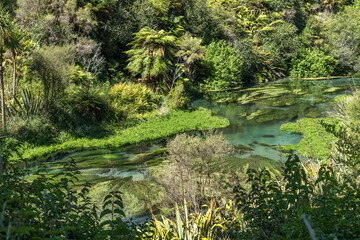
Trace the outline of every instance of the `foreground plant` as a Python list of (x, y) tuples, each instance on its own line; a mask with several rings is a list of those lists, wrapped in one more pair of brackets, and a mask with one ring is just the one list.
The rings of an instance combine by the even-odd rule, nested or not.
[(353, 177), (338, 179), (342, 172), (336, 172), (336, 165), (330, 164), (323, 164), (319, 166), (317, 173), (317, 177), (315, 181), (308, 176), (301, 163), (299, 157), (293, 156), (288, 159), (283, 169), (283, 178), (276, 180), (270, 180), (269, 173), (265, 170), (259, 172), (252, 170), (248, 170), (248, 182), (252, 185), (249, 191), (244, 190), (241, 186), (235, 188), (236, 197), (239, 209), (244, 215), (244, 219), (245, 227), (237, 233), (237, 237), (241, 239), (246, 239), (250, 238), (255, 239), (308, 239), (312, 231), (315, 231), (317, 239), (335, 238), (340, 239), (357, 239), (360, 235), (359, 226), (360, 213), (359, 209), (360, 203), (359, 183)]
[(159, 239), (163, 240), (170, 239), (184, 239), (188, 240), (203, 239), (216, 239), (214, 238), (218, 232), (226, 229), (224, 224), (226, 221), (222, 216), (219, 208), (216, 208), (214, 202), (211, 201), (209, 206), (204, 205), (203, 207), (207, 209), (207, 211), (203, 213), (189, 213), (187, 206), (186, 200), (184, 200), (184, 204), (183, 215), (181, 212), (177, 204), (175, 208), (176, 219), (174, 220), (164, 217), (160, 220), (154, 218), (152, 222), (148, 223), (150, 231), (143, 238)]
[(159, 181), (166, 189), (166, 198), (170, 201), (173, 207), (177, 203), (181, 205), (185, 199), (188, 201), (191, 211), (200, 212), (202, 204), (210, 204), (211, 199), (220, 199), (223, 192), (220, 185), (222, 175), (221, 168), (226, 164), (225, 157), (232, 152), (233, 148), (221, 133), (207, 133), (203, 138), (199, 136), (193, 136), (185, 134), (178, 135), (173, 140), (168, 143), (168, 149), (169, 155), (167, 156), (165, 165), (159, 177)]
[[(0, 173), (0, 202), (1, 206), (0, 227), (0, 238), (7, 239), (104, 239), (109, 236), (112, 239), (133, 239), (136, 235), (136, 230), (134, 226), (123, 221), (124, 215), (122, 211), (122, 200), (119, 192), (115, 190), (110, 192), (104, 199), (104, 203), (101, 210), (96, 206), (93, 205), (88, 195), (90, 185), (87, 184), (79, 190), (75, 190), (72, 186), (77, 179), (76, 175), (78, 174), (74, 162), (65, 165), (63, 170), (57, 174), (51, 175), (41, 166), (34, 176), (31, 176), (32, 180), (28, 180), (27, 171), (19, 170), (7, 164), (7, 156), (5, 151), (3, 151)], [(6, 169), (1, 167), (6, 165)]]

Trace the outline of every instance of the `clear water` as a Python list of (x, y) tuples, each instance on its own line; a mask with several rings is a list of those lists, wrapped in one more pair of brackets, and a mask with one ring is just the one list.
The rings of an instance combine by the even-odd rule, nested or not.
[[(326, 117), (332, 110), (331, 104), (336, 95), (349, 93), (349, 87), (346, 81), (350, 82), (353, 86), (359, 85), (360, 80), (344, 79), (334, 79), (336, 80), (306, 81), (280, 81), (261, 86), (257, 86), (243, 90), (224, 92), (213, 92), (191, 103), (195, 107), (201, 107), (209, 109), (216, 115), (230, 119), (230, 126), (222, 130), (226, 138), (239, 149), (245, 149), (237, 155), (241, 158), (251, 158), (258, 156), (277, 161), (285, 160), (282, 154), (276, 150), (277, 145), (296, 144), (301, 140), (301, 135), (280, 131), (280, 126), (284, 123), (306, 117)], [(79, 186), (82, 182), (90, 181), (97, 192), (104, 188), (103, 183), (114, 177), (120, 181), (140, 181), (145, 178), (139, 169), (146, 169), (142, 163), (161, 157), (165, 153), (156, 151), (165, 146), (165, 140), (157, 143), (143, 143), (125, 148), (113, 150), (106, 149), (81, 152), (70, 154), (63, 158), (47, 163), (50, 173), (55, 173), (61, 170), (63, 165), (71, 159), (75, 161), (81, 173), (79, 177)], [(139, 212), (134, 212), (134, 204), (138, 205), (135, 195), (130, 195), (124, 200), (129, 209), (125, 209), (127, 216), (142, 215), (146, 206), (138, 206)], [(153, 153), (150, 157), (143, 153)], [(123, 191), (132, 191), (131, 188)], [(154, 165), (160, 163), (155, 161)]]
[[(206, 99), (198, 99), (192, 103), (194, 107), (203, 107), (212, 110), (214, 114), (228, 118), (230, 121), (230, 126), (222, 131), (225, 136), (234, 146), (246, 146), (253, 149), (241, 157), (247, 157), (254, 155), (262, 156), (276, 161), (283, 160), (282, 154), (274, 149), (279, 145), (294, 144), (298, 144), (301, 139), (301, 135), (280, 131), (280, 126), (284, 123), (306, 117), (314, 118), (319, 117), (326, 117), (332, 110), (331, 104), (335, 96), (349, 93), (349, 82), (354, 88), (360, 83), (358, 79), (332, 79), (334, 80), (298, 81), (292, 81), (288, 80), (275, 82), (265, 85), (261, 87), (257, 86), (248, 89), (228, 92), (212, 92), (207, 94)], [(240, 100), (251, 94), (255, 96), (251, 102), (244, 101)], [(260, 112), (260, 116), (255, 115)]]
[[(144, 163), (150, 160), (164, 156), (164, 152), (155, 153), (153, 152), (164, 147), (165, 142), (161, 141), (155, 143), (146, 143), (118, 149), (109, 150), (105, 149), (93, 150), (71, 153), (59, 159), (57, 159), (43, 163), (47, 167), (49, 174), (54, 174), (60, 172), (65, 164), (71, 160), (74, 160), (81, 174), (80, 173), (79, 180), (80, 178), (79, 184), (90, 179), (92, 175), (95, 179), (92, 183), (96, 184), (100, 182), (109, 181), (112, 177), (119, 178), (130, 179), (133, 181), (140, 181), (144, 179), (143, 174), (138, 170), (147, 168)], [(153, 153), (153, 155), (143, 160), (142, 162), (141, 157), (147, 154), (150, 154)], [(37, 170), (38, 166), (31, 168), (32, 172)]]
[[(301, 135), (280, 131), (280, 126), (284, 123), (306, 117), (326, 117), (332, 110), (331, 104), (335, 96), (342, 94), (348, 94), (350, 85), (354, 88), (360, 84), (360, 79), (327, 79), (329, 80), (303, 81), (283, 80), (242, 90), (222, 92), (212, 92), (192, 103), (193, 107), (201, 107), (209, 109), (216, 115), (230, 119), (230, 126), (222, 130), (224, 135), (234, 146), (247, 148), (238, 157), (246, 158), (257, 155), (278, 161), (284, 159), (281, 153), (275, 149), (278, 145), (297, 144), (301, 139)], [(111, 176), (122, 178), (132, 177), (135, 181), (144, 179), (137, 169), (144, 165), (132, 162), (139, 154), (148, 153), (165, 146), (165, 142), (158, 143), (144, 143), (126, 148), (114, 150), (98, 150), (74, 153), (58, 161), (48, 163), (50, 170), (56, 172), (68, 160), (73, 158), (80, 168), (83, 175), (91, 175), (107, 179)], [(109, 172), (112, 165), (117, 169), (116, 173)], [(154, 159), (162, 155), (154, 155)], [(245, 98), (250, 95), (255, 97)]]

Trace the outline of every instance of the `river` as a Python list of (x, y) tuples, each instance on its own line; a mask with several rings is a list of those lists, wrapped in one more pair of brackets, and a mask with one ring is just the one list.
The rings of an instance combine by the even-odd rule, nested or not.
[[(276, 150), (279, 145), (296, 144), (301, 140), (301, 135), (280, 131), (280, 126), (284, 123), (306, 117), (314, 118), (327, 116), (333, 110), (331, 105), (335, 96), (349, 93), (349, 83), (353, 86), (359, 85), (359, 80), (351, 79), (329, 79), (316, 81), (304, 80), (283, 80), (262, 85), (258, 85), (247, 89), (221, 92), (209, 92), (202, 98), (196, 100), (192, 103), (192, 107), (200, 107), (211, 109), (213, 114), (228, 118), (231, 126), (221, 130), (228, 140), (241, 151), (239, 158), (261, 158), (273, 161), (281, 161), (285, 159), (282, 153)], [(164, 154), (165, 139), (155, 143), (145, 143), (116, 150), (97, 150), (73, 153), (55, 161), (45, 163), (52, 173), (60, 171), (64, 163), (72, 159), (76, 162), (81, 173), (77, 186), (87, 181), (93, 184), (90, 195), (98, 205), (109, 189), (111, 178), (122, 186), (127, 216), (144, 214), (145, 204), (137, 194), (143, 191), (144, 186), (136, 182), (143, 182), (144, 176), (138, 169), (147, 169), (140, 163), (147, 162), (148, 166), (155, 166), (161, 163), (161, 158)]]

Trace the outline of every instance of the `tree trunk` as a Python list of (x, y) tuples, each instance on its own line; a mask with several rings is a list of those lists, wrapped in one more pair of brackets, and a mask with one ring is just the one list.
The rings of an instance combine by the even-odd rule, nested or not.
[(1, 94), (1, 105), (2, 123), (2, 129), (5, 130), (6, 128), (5, 111), (5, 97), (4, 88), (3, 69), (2, 65), (3, 59), (3, 55), (4, 54), (0, 53), (0, 76)]
[(16, 91), (16, 62), (17, 64), (16, 59), (16, 55), (17, 54), (13, 53), (14, 57), (13, 55), (14, 59), (13, 57), (13, 75), (12, 90), (12, 94), (15, 99)]

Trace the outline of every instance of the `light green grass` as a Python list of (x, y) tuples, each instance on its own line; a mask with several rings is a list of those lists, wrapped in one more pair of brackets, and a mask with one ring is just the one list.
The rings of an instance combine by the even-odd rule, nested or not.
[(212, 116), (210, 111), (204, 110), (199, 110), (195, 111), (189, 112), (180, 111), (174, 112), (166, 116), (152, 118), (145, 122), (118, 132), (119, 133), (100, 139), (93, 139), (81, 138), (54, 145), (37, 147), (23, 150), (22, 158), (29, 162), (43, 159), (58, 153), (64, 153), (76, 151), (80, 151), (93, 149), (110, 148), (117, 148), (121, 146), (138, 143), (144, 141), (151, 141), (172, 136), (176, 134), (191, 131), (197, 131), (223, 128), (229, 126), (229, 121), (224, 118)]
[(339, 121), (333, 118), (321, 118), (313, 119), (309, 118), (305, 118), (300, 120), (300, 122), (283, 124), (281, 127), (281, 130), (303, 134), (303, 137), (298, 145), (290, 145), (282, 146), (286, 149), (293, 149), (302, 155), (307, 157), (311, 157), (315, 158), (322, 159), (329, 157), (333, 145), (337, 138), (331, 133), (326, 131), (325, 127), (324, 127), (319, 123), (322, 121), (327, 124), (332, 125), (337, 125)]

